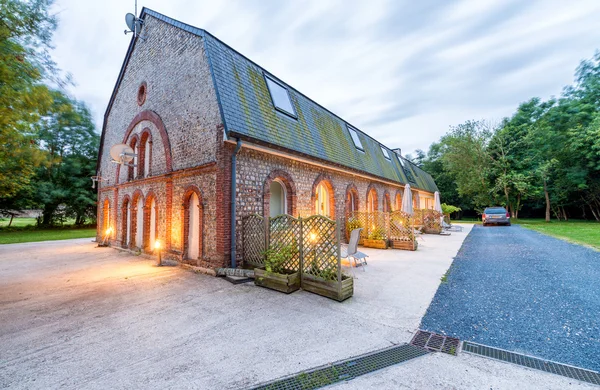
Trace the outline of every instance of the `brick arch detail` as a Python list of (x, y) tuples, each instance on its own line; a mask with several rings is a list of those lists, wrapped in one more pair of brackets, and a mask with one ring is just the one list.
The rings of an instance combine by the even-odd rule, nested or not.
[[(125, 195), (122, 202), (121, 207), (121, 245), (123, 248), (127, 247), (126, 238), (127, 240), (127, 230), (131, 228), (127, 223), (127, 214), (128, 210), (131, 206), (131, 199), (129, 195)], [(131, 223), (133, 221), (130, 221), (130, 225)]]
[[(169, 137), (163, 122), (159, 115), (153, 111), (149, 110), (144, 110), (136, 115), (130, 123), (124, 135), (122, 143), (126, 143), (136, 125), (143, 121), (148, 121), (154, 124), (160, 133), (161, 139), (165, 153), (165, 156), (167, 172), (172, 172), (172, 157)], [(119, 179), (121, 165), (117, 165), (116, 174), (117, 184)], [(138, 165), (139, 163), (139, 155), (138, 157)]]
[(369, 194), (373, 194), (375, 200), (375, 204), (376, 208), (374, 211), (378, 211), (379, 209), (379, 201), (377, 189), (373, 183), (370, 183), (367, 189), (366, 196), (366, 205), (365, 210), (368, 211), (369, 209)]
[(395, 210), (393, 211), (397, 211), (402, 209), (402, 203), (403, 191), (401, 190), (397, 190), (395, 194)]
[(384, 212), (388, 212), (392, 211), (392, 207), (390, 194), (388, 190), (386, 190), (384, 191), (383, 202), (383, 210)]
[(106, 230), (111, 226), (110, 221), (110, 210), (111, 206), (110, 201), (108, 197), (105, 197), (102, 203), (102, 236), (106, 235)]
[[(151, 167), (152, 161), (152, 135), (151, 130), (147, 127), (145, 127), (140, 134), (140, 137), (138, 151), (138, 158), (137, 177), (141, 178), (151, 176), (152, 171)], [(147, 145), (149, 148), (149, 172), (144, 176), (145, 158), (145, 152)]]
[(331, 177), (324, 173), (318, 175), (313, 184), (311, 192), (311, 209), (313, 214), (317, 214), (317, 210), (315, 209), (316, 193), (317, 188), (322, 182), (326, 187), (329, 193), (330, 211), (330, 218), (335, 220), (336, 216), (335, 191), (335, 189), (333, 186)]
[[(131, 136), (131, 137), (128, 144), (134, 151), (135, 154), (136, 150), (136, 149), (139, 145), (139, 139), (138, 134), (135, 134)], [(138, 174), (133, 170), (136, 168), (132, 167), (127, 167), (128, 169), (128, 175), (127, 180), (130, 181), (136, 178), (136, 174)], [(118, 176), (117, 179), (121, 178), (120, 177), (120, 164), (117, 168), (118, 172)]]
[(263, 186), (263, 216), (266, 218), (270, 216), (270, 185), (275, 180), (279, 180), (284, 184), (286, 191), (286, 212), (292, 216), (296, 216), (297, 191), (294, 181), (289, 173), (280, 169), (276, 169), (271, 171), (265, 180)]
[[(137, 222), (137, 211), (138, 207), (144, 207), (144, 197), (143, 193), (140, 189), (136, 189), (131, 197), (131, 223), (130, 230), (131, 230), (130, 234), (131, 240), (130, 247), (137, 247), (138, 243), (136, 242), (137, 230), (138, 229)], [(139, 228), (143, 228), (143, 226)]]
[(159, 210), (158, 203), (158, 199), (154, 192), (155, 191), (150, 190), (146, 195), (143, 208), (144, 208), (143, 215), (143, 229), (144, 251), (151, 252), (155, 249), (150, 247), (150, 234), (151, 220), (150, 222), (151, 214), (151, 204), (154, 199), (156, 209), (155, 214), (157, 219), (155, 225), (155, 239), (158, 239), (159, 235), (158, 234), (159, 230), (158, 215)]
[(196, 194), (199, 200), (199, 220), (200, 226), (199, 230), (200, 234), (199, 241), (199, 259), (197, 259), (197, 264), (200, 265), (204, 257), (204, 247), (203, 243), (204, 239), (204, 198), (200, 189), (195, 185), (188, 185), (184, 190), (181, 207), (182, 216), (181, 220), (182, 220), (182, 258), (185, 259), (189, 248), (189, 244), (188, 240), (189, 232), (190, 201), (192, 194)]
[(354, 194), (357, 204), (357, 209), (360, 210), (360, 199), (358, 190), (355, 184), (351, 183), (347, 186), (346, 190), (345, 213), (348, 216), (351, 211), (350, 209), (351, 203), (350, 194)]

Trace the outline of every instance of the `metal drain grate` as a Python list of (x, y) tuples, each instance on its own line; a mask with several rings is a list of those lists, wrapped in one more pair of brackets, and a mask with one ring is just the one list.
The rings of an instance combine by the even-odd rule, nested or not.
[(315, 368), (272, 381), (253, 388), (253, 390), (304, 390), (317, 389), (335, 383), (348, 380), (400, 363), (425, 355), (429, 353), (427, 350), (412, 345), (404, 344), (405, 345), (396, 346), (377, 351), (328, 365)]
[(523, 366), (559, 375), (589, 383), (600, 385), (600, 373), (588, 370), (529, 356), (503, 350), (470, 342), (464, 341), (462, 348), (463, 351)]
[(459, 339), (454, 338), (425, 331), (418, 330), (412, 339), (411, 344), (422, 348), (425, 348), (433, 352), (441, 352), (456, 356), (459, 350), (460, 343)]

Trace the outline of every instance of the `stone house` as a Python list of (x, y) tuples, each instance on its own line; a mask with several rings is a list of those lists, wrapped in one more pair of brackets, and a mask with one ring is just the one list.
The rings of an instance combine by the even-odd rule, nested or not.
[[(436, 186), (430, 175), (402, 157), (399, 149), (390, 149), (296, 90), (204, 30), (187, 25), (144, 7), (140, 15), (143, 25), (140, 36), (132, 39), (105, 114), (96, 173), (103, 178), (98, 187), (98, 239), (102, 238), (108, 228), (112, 228), (108, 241), (114, 246), (136, 248), (151, 253), (156, 240), (160, 240), (164, 255), (203, 267), (239, 266), (242, 262), (242, 217), (254, 213), (270, 216), (286, 213), (296, 216), (320, 214), (343, 219), (348, 212), (355, 210), (394, 210), (399, 208), (405, 183), (410, 183), (413, 190), (415, 208), (432, 208)], [(136, 151), (135, 168), (112, 163), (109, 150), (115, 144), (128, 144)]]

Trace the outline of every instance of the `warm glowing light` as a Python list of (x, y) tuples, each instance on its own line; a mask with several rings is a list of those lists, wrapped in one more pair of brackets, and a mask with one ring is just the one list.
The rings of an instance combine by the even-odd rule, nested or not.
[(315, 242), (317, 237), (316, 233), (312, 232), (309, 234), (309, 238), (311, 242)]
[(161, 245), (159, 240), (156, 240), (154, 244), (154, 248), (158, 250), (159, 248), (160, 250)]
[(113, 230), (112, 227), (109, 227), (106, 231), (106, 235), (107, 235), (111, 234)]
[(372, 229), (375, 229), (375, 227), (376, 226), (372, 225)]

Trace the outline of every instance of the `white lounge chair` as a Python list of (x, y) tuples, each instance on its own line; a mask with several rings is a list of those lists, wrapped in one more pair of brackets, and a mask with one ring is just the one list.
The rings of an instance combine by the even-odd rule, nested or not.
[(366, 258), (369, 256), (357, 250), (360, 237), (360, 232), (362, 231), (362, 227), (358, 229), (354, 229), (350, 234), (350, 239), (348, 245), (342, 244), (341, 251), (341, 258), (348, 258), (351, 268), (352, 266), (351, 261), (353, 258), (355, 267), (356, 267), (360, 264), (364, 271), (367, 264)]

